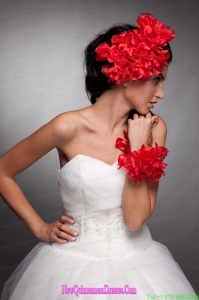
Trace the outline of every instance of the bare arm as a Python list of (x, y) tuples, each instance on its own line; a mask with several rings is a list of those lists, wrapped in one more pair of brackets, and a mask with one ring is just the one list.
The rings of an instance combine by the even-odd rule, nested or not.
[[(151, 215), (155, 207), (156, 199), (158, 190), (159, 182), (153, 183), (148, 180), (146, 182), (140, 183), (139, 182), (135, 183), (132, 179), (126, 176), (126, 180), (123, 193), (122, 204), (123, 212), (126, 223), (129, 230), (135, 230), (141, 227), (144, 223)], [(167, 129), (165, 122), (159, 117), (159, 121), (157, 125), (152, 129), (153, 140), (152, 145), (154, 148), (155, 142), (160, 146), (165, 146), (166, 139)]]
[[(15, 176), (26, 169), (54, 148), (60, 146), (65, 140), (65, 142), (70, 139), (71, 132), (73, 132), (75, 124), (72, 112), (67, 112), (56, 117), (29, 136), (21, 141), (0, 157), (0, 195), (7, 204), (13, 211), (30, 230), (36, 237), (46, 240), (46, 237), (41, 237), (41, 228), (45, 228), (48, 224), (44, 222), (29, 203), (19, 186), (14, 179)], [(70, 218), (66, 216), (65, 221), (71, 222)]]

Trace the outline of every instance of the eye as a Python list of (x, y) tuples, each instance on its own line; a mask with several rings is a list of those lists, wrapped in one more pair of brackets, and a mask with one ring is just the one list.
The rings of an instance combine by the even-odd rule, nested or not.
[(156, 83), (157, 85), (161, 79), (160, 77), (155, 77), (154, 80)]

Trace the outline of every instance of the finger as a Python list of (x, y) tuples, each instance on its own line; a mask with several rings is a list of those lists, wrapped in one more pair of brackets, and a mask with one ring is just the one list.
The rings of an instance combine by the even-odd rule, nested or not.
[(59, 231), (58, 235), (56, 236), (60, 239), (71, 241), (76, 241), (76, 237), (73, 237), (69, 235), (62, 231)]
[(151, 122), (151, 128), (155, 127), (156, 126), (158, 122), (158, 118), (154, 118)]
[(149, 112), (146, 114), (146, 118), (151, 118), (151, 112)]
[(156, 115), (157, 116), (152, 116), (152, 123), (160, 117)]
[(64, 223), (67, 222), (71, 224), (74, 224), (74, 220), (70, 217), (65, 215), (62, 215), (59, 220), (60, 223)]
[(78, 234), (79, 233), (75, 230), (71, 228), (67, 225), (66, 224), (58, 223), (57, 227), (59, 232), (63, 232), (68, 234), (68, 236), (76, 237)]
[(152, 119), (159, 118), (159, 116), (158, 115), (154, 115), (153, 117), (152, 115)]
[(64, 244), (68, 242), (68, 240), (64, 240), (57, 237), (56, 236), (54, 241), (60, 244)]
[(74, 217), (68, 216), (67, 216), (69, 219), (69, 223), (73, 224), (75, 222), (73, 218)]
[(69, 240), (60, 238), (59, 233), (59, 231), (57, 230), (53, 232), (52, 231), (48, 239), (43, 241), (56, 242), (58, 242), (63, 244), (64, 243), (69, 242), (67, 241)]
[(133, 117), (133, 119), (137, 119), (138, 118), (138, 114), (134, 114)]

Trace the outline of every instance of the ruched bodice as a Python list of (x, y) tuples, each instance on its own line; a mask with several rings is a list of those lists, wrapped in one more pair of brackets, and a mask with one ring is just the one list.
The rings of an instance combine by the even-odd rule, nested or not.
[(63, 207), (64, 214), (74, 217), (75, 225), (70, 225), (70, 227), (76, 229), (79, 234), (75, 243), (71, 242), (63, 245), (55, 243), (52, 245), (58, 249), (68, 251), (72, 251), (75, 256), (77, 251), (81, 256), (107, 257), (132, 254), (143, 250), (150, 245), (151, 237), (148, 227), (144, 223), (143, 227), (135, 231), (130, 231), (126, 226), (122, 210), (122, 197), (126, 176), (125, 170), (122, 168), (118, 169), (117, 160), (112, 166), (98, 159), (80, 154), (78, 154), (71, 160), (57, 173), (61, 198)]

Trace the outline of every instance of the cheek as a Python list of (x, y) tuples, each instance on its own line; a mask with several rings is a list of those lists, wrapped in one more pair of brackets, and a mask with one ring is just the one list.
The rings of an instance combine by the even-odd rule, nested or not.
[(124, 93), (127, 98), (128, 99), (139, 105), (139, 103), (147, 102), (151, 102), (150, 101), (153, 96), (155, 92), (155, 89), (152, 83), (153, 82), (147, 81), (147, 82), (139, 83), (140, 84), (136, 83), (129, 84), (126, 88)]
[(155, 90), (154, 86), (150, 83), (146, 85), (141, 89), (140, 90), (140, 95), (142, 95), (143, 99), (148, 100), (150, 100), (153, 96), (155, 92)]
[(147, 86), (137, 89), (135, 97), (137, 103), (138, 102), (142, 103), (146, 102), (149, 102), (154, 92), (153, 89), (152, 89)]

